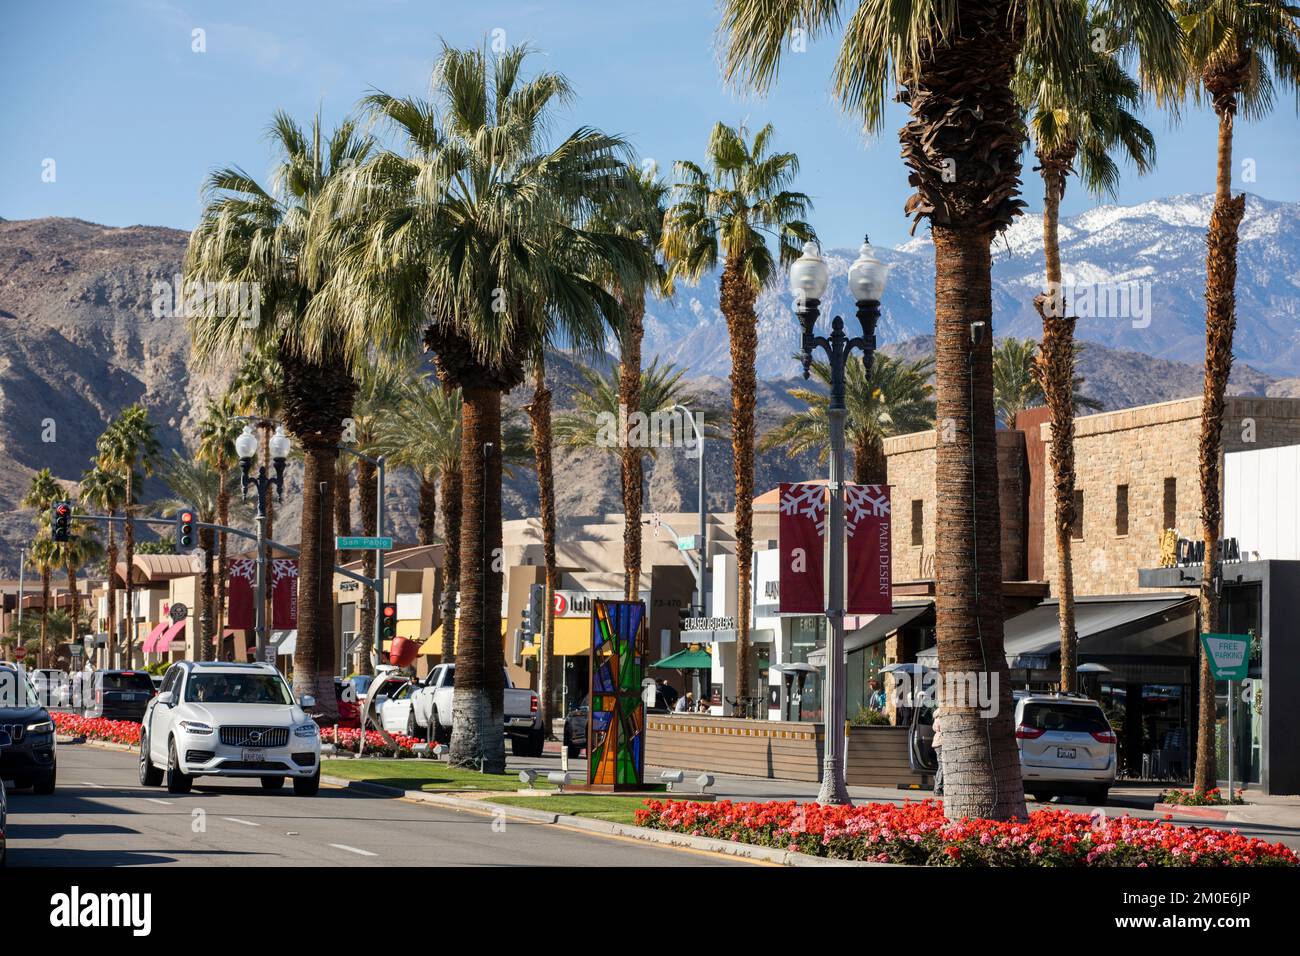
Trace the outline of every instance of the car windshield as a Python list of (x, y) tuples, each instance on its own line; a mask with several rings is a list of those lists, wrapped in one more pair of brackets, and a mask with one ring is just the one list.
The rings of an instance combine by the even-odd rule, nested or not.
[(155, 689), (151, 676), (144, 672), (105, 672), (102, 676), (102, 688), (106, 691), (142, 691), (151, 692)]
[(265, 704), (287, 705), (293, 702), (285, 683), (275, 674), (207, 673), (203, 674), (191, 674), (186, 684), (184, 698), (187, 702)]
[(363, 696), (367, 693), (369, 686), (373, 679), (371, 675), (357, 675), (350, 678), (354, 690), (357, 695)]
[(1030, 728), (1048, 731), (1079, 733), (1103, 732), (1111, 730), (1101, 709), (1095, 706), (1029, 702), (1024, 705), (1022, 724)]

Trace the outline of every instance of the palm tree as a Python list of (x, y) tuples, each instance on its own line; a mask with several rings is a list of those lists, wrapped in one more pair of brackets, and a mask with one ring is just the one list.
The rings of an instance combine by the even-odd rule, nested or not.
[[(885, 437), (930, 429), (934, 424), (933, 388), (929, 383), (934, 367), (933, 356), (909, 361), (877, 353), (868, 373), (860, 362), (850, 362), (846, 369), (846, 434), (854, 448), (854, 482), (860, 484), (888, 484), (888, 465), (883, 446)], [(809, 370), (825, 389), (789, 388), (787, 394), (807, 405), (804, 410), (792, 414), (761, 439), (759, 447), (763, 451), (782, 447), (790, 459), (815, 450), (821, 463), (827, 460), (829, 436), (828, 408), (831, 373), (828, 363), (814, 360)]]
[[(1045, 361), (1040, 355), (1038, 342), (1028, 338), (1022, 340), (1010, 337), (1001, 340), (993, 349), (993, 366), (994, 406), (998, 420), (1005, 428), (1014, 428), (1017, 413), (1046, 403), (1043, 374)], [(1072, 376), (1070, 394), (1071, 411), (1075, 406), (1097, 411), (1104, 407), (1102, 403), (1080, 392), (1079, 388), (1086, 380), (1077, 374)], [(1086, 346), (1072, 341), (1069, 368), (1073, 370), (1077, 356)]]
[(135, 542), (133, 516), (138, 488), (137, 469), (145, 478), (153, 473), (159, 454), (159, 445), (147, 412), (142, 404), (136, 403), (121, 412), (109, 425), (99, 439), (99, 456), (106, 466), (120, 472), (126, 485), (123, 507), (126, 517), (124, 529), (124, 557), (126, 568), (124, 591), (128, 630), (124, 638), (125, 664), (131, 666), (136, 626), (133, 599), (133, 562), (135, 551)]
[[(625, 190), (623, 169), (630, 153), (622, 140), (583, 126), (552, 146), (545, 135), (555, 106), (572, 95), (567, 80), (554, 72), (523, 79), (527, 48), (512, 48), (498, 55), (444, 46), (433, 71), (434, 102), (374, 93), (365, 100), (372, 114), (391, 123), (407, 145), (406, 155), (387, 152), (361, 167), (337, 191), (343, 222), (320, 239), (324, 257), (343, 251), (327, 297), (314, 303), (308, 317), (343, 314), (350, 353), (403, 351), (420, 333), (433, 355), (441, 384), (462, 392), (461, 612), (451, 753), (453, 762), (502, 772), (503, 647), (499, 632), (501, 577), (493, 562), (501, 547), (501, 398), (524, 380), (525, 366), (548, 340), (596, 353), (609, 327), (619, 330), (624, 316), (600, 279), (614, 272), (629, 280), (640, 265), (633, 242), (585, 227), (590, 214)], [(354, 243), (350, 228), (353, 215), (370, 225), (364, 241)], [(314, 334), (315, 322), (303, 326), (304, 338)]]
[[(212, 172), (205, 185), (205, 208), (187, 246), (186, 277), (207, 282), (255, 282), (261, 307), (255, 323), (208, 304), (191, 322), (195, 355), (203, 364), (231, 358), (250, 348), (263, 363), (273, 357), (280, 373), (274, 382), (285, 425), (303, 448), (304, 464), (298, 604), (298, 637), (294, 658), (294, 689), (299, 696), (312, 695), (327, 718), (334, 715), (334, 643), (332, 601), (334, 465), (345, 421), (351, 415), (356, 383), (337, 329), (327, 320), (313, 325), (310, 335), (304, 333), (306, 312), (332, 270), (332, 262), (310, 255), (309, 238), (328, 227), (332, 211), (324, 197), (328, 183), (367, 158), (373, 141), (358, 134), (353, 120), (344, 120), (330, 136), (325, 134), (318, 114), (306, 133), (289, 115), (278, 112), (269, 131), (279, 153), (272, 191), (235, 166)], [(265, 379), (251, 387), (257, 395), (269, 388)]]
[[(562, 447), (599, 449), (613, 454), (622, 460), (619, 429), (620, 413), (626, 410), (627, 428), (622, 434), (632, 436), (641, 455), (656, 456), (659, 448), (645, 445), (645, 428), (636, 428), (634, 415), (637, 411), (648, 421), (652, 415), (668, 412), (677, 404), (698, 404), (699, 398), (684, 381), (685, 370), (671, 363), (661, 364), (656, 357), (649, 365), (641, 369), (637, 391), (639, 405), (634, 409), (623, 405), (624, 388), (622, 367), (617, 365), (604, 374), (589, 368), (579, 369), (581, 380), (573, 392), (574, 410), (556, 416), (554, 424), (555, 442)], [(714, 436), (722, 434), (717, 425), (706, 425), (706, 434)]]
[(1074, 326), (1063, 292), (1059, 239), (1059, 209), (1069, 175), (1077, 170), (1085, 186), (1095, 195), (1114, 195), (1120, 172), (1110, 154), (1114, 151), (1131, 160), (1141, 174), (1154, 166), (1155, 138), (1132, 112), (1141, 106), (1141, 87), (1124, 70), (1111, 51), (1097, 51), (1086, 69), (1092, 80), (1083, 98), (1072, 97), (1050, 70), (1034, 64), (1016, 76), (1017, 96), (1025, 108), (1044, 187), (1043, 242), (1045, 257), (1045, 287), (1034, 303), (1043, 323), (1043, 338), (1035, 379), (1050, 410), (1052, 427), (1051, 456), (1055, 502), (1055, 531), (1058, 559), (1056, 585), (1061, 635), (1061, 691), (1068, 693), (1075, 689), (1077, 653), (1072, 562), (1072, 530), (1075, 523), (1074, 394), (1076, 384)]
[[(79, 488), (79, 497), (82, 504), (91, 509), (101, 511), (111, 518), (126, 504), (126, 482), (124, 476), (98, 458), (92, 458), (90, 468), (84, 473)], [(110, 668), (115, 665), (117, 653), (116, 576), (117, 572), (118, 550), (116, 539), (116, 522), (110, 521), (108, 527), (106, 551), (107, 563), (107, 638), (104, 658)]]
[(774, 129), (769, 123), (749, 139), (748, 130), (717, 123), (707, 145), (707, 170), (694, 162), (678, 161), (674, 203), (665, 215), (662, 245), (672, 277), (696, 282), (723, 259), (720, 287), (721, 310), (726, 317), (731, 351), (731, 424), (735, 489), (735, 529), (738, 584), (737, 601), (737, 698), (752, 696), (750, 644), (753, 485), (757, 331), (755, 303), (759, 291), (774, 277), (777, 262), (768, 244), (769, 235), (777, 244), (779, 261), (784, 266), (798, 257), (802, 241), (813, 237), (812, 229), (803, 219), (812, 204), (805, 194), (787, 189), (799, 170), (798, 157), (793, 152), (769, 153)]
[[(173, 450), (171, 460), (161, 474), (173, 497), (159, 502), (160, 514), (165, 517), (173, 516), (183, 509), (192, 509), (200, 523), (209, 524), (216, 521), (223, 497), (229, 509), (230, 478), (209, 462), (204, 454), (197, 451), (185, 457)], [(215, 599), (217, 592), (214, 569), (216, 552), (214, 531), (210, 528), (200, 528), (198, 538), (202, 564), (200, 587), (196, 589), (199, 603), (194, 615), (195, 626), (194, 637), (198, 660), (214, 660), (217, 637)], [(246, 516), (248, 510), (241, 498), (236, 504), (237, 510)]]
[(23, 506), (34, 508), (37, 533), (32, 542), (31, 555), (33, 563), (40, 571), (42, 593), (40, 643), (40, 667), (48, 666), (47, 627), (51, 571), (59, 565), (54, 542), (49, 538), (50, 509), (54, 502), (62, 499), (66, 493), (63, 487), (53, 476), (49, 469), (45, 468), (35, 474), (22, 501)]
[[(1013, 734), (1010, 688), (1004, 658), (996, 437), (992, 373), (991, 242), (1022, 210), (1019, 175), (1025, 130), (1011, 85), (1017, 69), (1033, 63), (1049, 64), (1072, 96), (1088, 85), (1084, 69), (1092, 38), (1085, 5), (1042, 0), (936, 3), (830, 0), (774, 5), (764, 0), (723, 0), (724, 71), (729, 81), (764, 91), (771, 86), (794, 27), (813, 37), (846, 23), (833, 83), (841, 104), (873, 133), (882, 130), (888, 103), (898, 98), (911, 112), (900, 133), (902, 156), (916, 190), (904, 212), (931, 225), (936, 267), (936, 415), (946, 426), (936, 457), (937, 522), (945, 531), (937, 551), (937, 638), (940, 668), (945, 673), (990, 674), (1000, 688), (997, 716), (987, 721), (970, 702), (945, 702), (945, 811), (948, 816), (1005, 819), (1026, 814), (1018, 751)], [(1180, 53), (1177, 26), (1163, 0), (1116, 0), (1106, 6), (1104, 27), (1114, 47), (1129, 48), (1135, 37), (1141, 37), (1144, 77), (1175, 72)]]
[[(1245, 207), (1245, 194), (1231, 195), (1234, 122), (1239, 109), (1248, 120), (1261, 118), (1270, 112), (1278, 85), (1285, 91), (1300, 84), (1300, 9), (1285, 0), (1174, 0), (1173, 7), (1182, 26), (1187, 67), (1179, 92), (1191, 91), (1198, 101), (1209, 100), (1218, 119), (1217, 175), (1214, 206), (1207, 233), (1206, 288), (1206, 361), (1200, 439), (1201, 512), (1206, 555), (1200, 593), (1202, 627), (1207, 633), (1218, 630), (1219, 610), (1216, 588), (1222, 516), (1220, 492), (1224, 398), (1231, 371), (1234, 332), (1238, 229)], [(1204, 653), (1201, 657), (1197, 755), (1194, 789), (1199, 794), (1216, 785), (1214, 680)]]
[[(231, 469), (237, 457), (234, 444), (243, 424), (235, 417), (239, 414), (233, 393), (228, 390), (216, 399), (209, 399), (204, 408), (204, 416), (200, 423), (198, 436), (197, 457), (216, 469), (218, 477), (218, 492), (215, 523), (225, 526), (230, 526), (231, 484)], [(214, 596), (214, 631), (219, 643), (224, 632), (228, 542), (226, 532), (220, 531), (216, 534), (217, 550)]]

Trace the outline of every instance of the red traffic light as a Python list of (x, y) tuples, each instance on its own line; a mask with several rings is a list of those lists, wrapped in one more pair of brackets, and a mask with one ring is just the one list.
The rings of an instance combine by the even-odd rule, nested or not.
[(186, 511), (181, 513), (181, 521), (188, 523), (193, 521), (193, 516), (191, 512)]
[(69, 506), (65, 504), (61, 504), (56, 507), (56, 514), (61, 517), (68, 515), (70, 510)]
[(396, 611), (396, 606), (387, 603), (383, 608), (383, 615), (386, 617), (391, 617), (395, 615)]

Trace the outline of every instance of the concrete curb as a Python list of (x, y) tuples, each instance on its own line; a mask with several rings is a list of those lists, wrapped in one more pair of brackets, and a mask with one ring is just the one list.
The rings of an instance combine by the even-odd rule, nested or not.
[(1154, 812), (1168, 813), (1175, 817), (1183, 817), (1197, 819), (1206, 819), (1218, 821), (1228, 821), (1232, 819), (1231, 812), (1227, 807), (1222, 809), (1208, 806), (1191, 806), (1179, 804), (1156, 803), (1153, 808)]
[(124, 752), (134, 752), (138, 749), (136, 745), (122, 744), (114, 742), (89, 739), (82, 737), (70, 737), (56, 734), (56, 743), (60, 745), (86, 745), (103, 749)]
[(402, 798), (468, 812), (500, 814), (506, 818), (546, 825), (559, 825), (601, 834), (636, 839), (641, 841), (726, 855), (787, 866), (818, 867), (889, 867), (893, 864), (828, 859), (798, 852), (653, 829), (550, 812), (533, 808), (517, 807), (492, 802), (490, 796), (472, 799), (445, 794), (436, 794), (329, 776), (322, 773), (322, 783), (366, 793)]

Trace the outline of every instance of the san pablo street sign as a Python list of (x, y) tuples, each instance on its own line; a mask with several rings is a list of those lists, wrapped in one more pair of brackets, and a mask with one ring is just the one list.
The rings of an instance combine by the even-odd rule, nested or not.
[(1238, 681), (1246, 679), (1248, 674), (1251, 639), (1249, 635), (1222, 634), (1208, 634), (1201, 634), (1201, 639), (1213, 676), (1218, 680)]
[(393, 538), (386, 536), (382, 537), (372, 536), (336, 536), (336, 550), (393, 550)]

